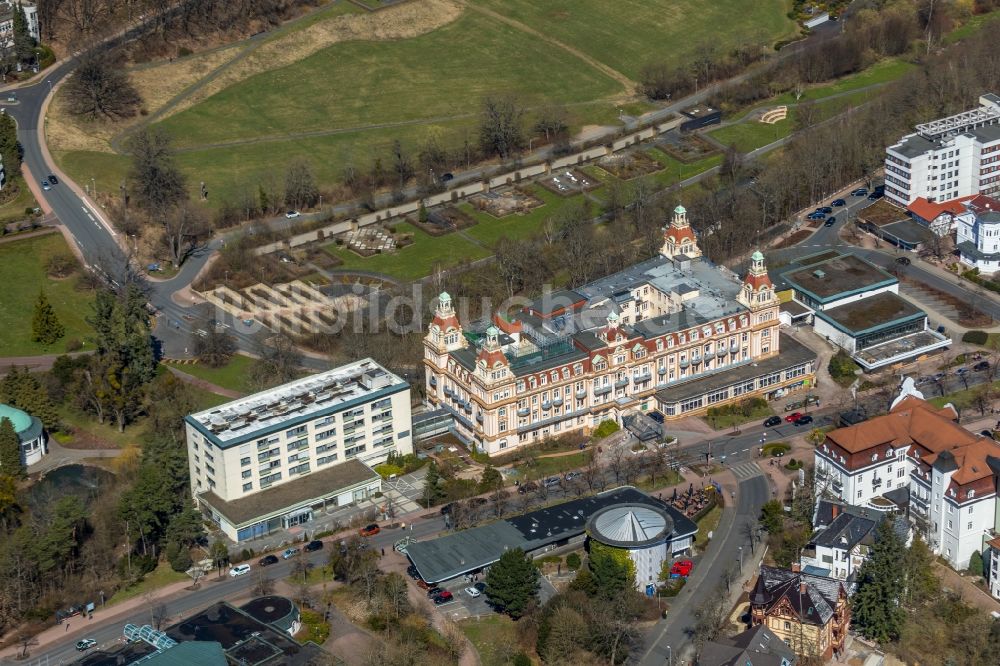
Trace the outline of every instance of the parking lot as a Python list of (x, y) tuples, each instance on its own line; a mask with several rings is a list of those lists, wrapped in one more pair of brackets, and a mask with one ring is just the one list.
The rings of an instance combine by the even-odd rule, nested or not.
[[(488, 602), (486, 594), (482, 593), (477, 597), (470, 595), (466, 589), (483, 580), (485, 576), (480, 574), (476, 580), (470, 580), (467, 576), (439, 583), (436, 587), (449, 591), (453, 596), (453, 600), (435, 606), (453, 620), (460, 620), (465, 618), (489, 615), (495, 612)], [(558, 592), (549, 580), (543, 576), (540, 579), (539, 600), (543, 604)]]

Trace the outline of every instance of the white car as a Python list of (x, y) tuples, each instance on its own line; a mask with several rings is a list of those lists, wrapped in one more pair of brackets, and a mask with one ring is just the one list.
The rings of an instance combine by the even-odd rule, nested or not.
[(252, 567), (248, 564), (240, 564), (232, 567), (229, 571), (229, 577), (236, 577), (244, 575), (249, 573)]
[(470, 586), (464, 589), (465, 593), (469, 595), (469, 596), (473, 598), (477, 598), (481, 595), (480, 591), (475, 588)]
[(292, 219), (296, 218), (300, 216), (300, 212), (293, 210), (289, 210), (291, 211), (286, 212), (285, 217), (288, 219)]

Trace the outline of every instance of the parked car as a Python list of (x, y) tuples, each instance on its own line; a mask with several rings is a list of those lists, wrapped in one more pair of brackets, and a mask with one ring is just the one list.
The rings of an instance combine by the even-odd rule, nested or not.
[(764, 421), (763, 426), (766, 428), (770, 428), (781, 424), (782, 420), (780, 416), (775, 415), (768, 418)]
[(813, 417), (810, 415), (803, 415), (797, 419), (794, 423), (797, 426), (802, 426), (810, 424), (813, 422)]
[(290, 210), (286, 212), (285, 217), (288, 219), (292, 219), (297, 218), (301, 215), (298, 211), (292, 210)]
[(368, 537), (376, 535), (381, 531), (379, 526), (373, 523), (366, 526), (362, 528), (359, 532), (360, 536), (364, 537)]
[(993, 439), (994, 436), (992, 431), (988, 429), (984, 429), (979, 433), (981, 436)]
[(656, 410), (647, 412), (647, 416), (655, 422), (662, 425), (665, 421), (665, 417), (664, 414)]
[(955, 374), (960, 376), (970, 371), (967, 367), (960, 367), (956, 369)]
[(444, 590), (439, 594), (433, 597), (433, 602), (437, 605), (445, 604), (453, 600), (453, 596), (451, 592)]
[(410, 565), (407, 569), (407, 575), (411, 577), (411, 578), (415, 580), (419, 578), (419, 573), (415, 565)]
[(815, 210), (807, 215), (806, 218), (809, 220), (814, 220), (823, 219), (825, 216), (825, 214), (818, 210)]
[(832, 201), (831, 204), (832, 207), (842, 207), (846, 205), (846, 201), (843, 199), (839, 198)]
[(481, 581), (476, 583), (473, 587), (479, 591), (481, 593), (485, 593), (486, 587), (487, 589), (487, 585), (485, 582)]
[(441, 182), (448, 182), (454, 179), (454, 175), (449, 172), (445, 172), (447, 173), (442, 174), (440, 178)]
[(693, 562), (689, 560), (681, 560), (676, 562), (671, 566), (670, 573), (670, 578), (678, 578), (682, 577), (685, 578), (689, 576), (693, 568)]
[(518, 493), (523, 495), (529, 492), (535, 492), (538, 488), (537, 484), (529, 481), (529, 482), (522, 484), (518, 487)]
[(900, 265), (907, 266), (911, 264), (910, 258), (903, 256), (901, 256), (896, 258), (895, 262)]
[(97, 640), (90, 638), (85, 638), (76, 642), (75, 646), (77, 651), (81, 651), (82, 652), (91, 649), (97, 645)]
[(248, 564), (240, 564), (234, 566), (230, 568), (229, 573), (229, 577), (236, 577), (248, 574), (251, 570), (251, 566)]
[(482, 595), (479, 590), (472, 586), (465, 588), (464, 592), (472, 598), (477, 598)]
[(454, 507), (454, 503), (448, 503), (450, 504), (443, 505), (440, 510), (440, 515), (449, 515)]
[(788, 403), (784, 408), (784, 411), (788, 412), (791, 411), (797, 411), (805, 405), (804, 401), (796, 401)]
[(55, 185), (59, 183), (58, 179), (57, 178), (54, 174), (49, 174), (48, 176), (48, 180), (51, 185)]
[(285, 550), (282, 554), (282, 559), (288, 559), (296, 555), (300, 552), (298, 548), (293, 547)]
[(868, 195), (867, 199), (870, 201), (876, 201), (884, 196), (884, 192), (874, 191)]
[(827, 218), (824, 224), (825, 227), (831, 227), (837, 222), (836, 217), (832, 216), (828, 218)]
[(48, 191), (52, 188), (51, 187), (47, 180), (42, 180), (40, 184), (42, 188), (44, 191)]
[(833, 212), (832, 207), (828, 206), (824, 206), (817, 208), (817, 212), (821, 212), (825, 215), (829, 215)]
[(867, 188), (861, 187), (863, 188), (858, 188), (852, 191), (851, 194), (852, 196), (859, 197), (867, 196), (868, 192)]
[(793, 412), (793, 413), (785, 417), (785, 421), (789, 423), (794, 423), (804, 415), (799, 412)]
[(444, 592), (442, 588), (435, 586), (428, 588), (427, 593), (428, 597), (432, 598)]
[(258, 561), (258, 565), (263, 567), (275, 564), (279, 562), (278, 557), (272, 554), (263, 557)]
[(567, 482), (571, 481), (578, 477), (582, 476), (582, 473), (577, 471), (572, 471), (565, 474), (564, 478)]
[(990, 365), (988, 361), (983, 360), (977, 363), (973, 366), (973, 370), (978, 372), (985, 371), (989, 369)]
[(304, 546), (304, 552), (312, 552), (324, 549), (324, 543), (320, 540), (313, 540)]
[(544, 480), (544, 485), (548, 488), (554, 487), (560, 485), (561, 481), (559, 477), (555, 476), (548, 478)]

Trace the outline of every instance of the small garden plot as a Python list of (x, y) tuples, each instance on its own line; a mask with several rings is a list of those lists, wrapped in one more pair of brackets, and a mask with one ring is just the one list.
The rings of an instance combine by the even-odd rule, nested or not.
[(513, 214), (525, 214), (538, 207), (544, 205), (543, 201), (529, 191), (517, 187), (505, 190), (489, 192), (471, 197), (470, 202), (477, 210), (485, 212), (494, 217), (501, 218)]
[(570, 196), (599, 187), (600, 183), (595, 179), (576, 169), (569, 170), (561, 170), (548, 177), (541, 180), (541, 185), (553, 192), (562, 196)]
[(615, 154), (601, 159), (597, 164), (604, 170), (623, 180), (629, 180), (662, 170), (663, 166), (648, 155), (638, 151)]
[(394, 251), (400, 244), (395, 236), (388, 230), (379, 226), (372, 226), (345, 233), (343, 237), (343, 244), (360, 256), (366, 257)]
[(697, 134), (673, 132), (669, 132), (655, 143), (658, 148), (675, 159), (683, 163), (689, 163), (698, 161), (717, 152), (717, 148), (701, 136)]
[(443, 208), (435, 209), (430, 211), (422, 210), (415, 221), (411, 218), (407, 220), (431, 236), (440, 236), (475, 225), (477, 220), (452, 205)]

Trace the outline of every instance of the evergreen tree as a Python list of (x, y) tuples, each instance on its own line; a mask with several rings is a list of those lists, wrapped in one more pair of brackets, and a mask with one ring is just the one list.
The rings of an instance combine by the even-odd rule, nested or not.
[(58, 413), (47, 391), (38, 378), (27, 370), (13, 367), (0, 383), (0, 401), (18, 408), (40, 419), (47, 428), (55, 428), (58, 424)]
[(44, 290), (41, 290), (35, 304), (32, 325), (33, 340), (46, 345), (53, 344), (65, 335), (65, 328), (61, 323), (46, 296)]
[(478, 492), (483, 493), (497, 489), (503, 486), (502, 474), (491, 465), (487, 464), (484, 470), (478, 485)]
[(977, 550), (972, 553), (968, 567), (969, 573), (975, 576), (983, 576), (984, 566), (983, 558), (980, 552)]
[(904, 569), (901, 565), (906, 559), (906, 548), (894, 529), (892, 520), (884, 520), (879, 525), (874, 543), (867, 559), (858, 570), (857, 591), (851, 600), (852, 610), (852, 626), (866, 637), (884, 644), (898, 639), (906, 617), (902, 604), (905, 590)]
[(518, 548), (503, 553), (498, 561), (492, 565), (486, 579), (487, 586), (486, 593), (491, 603), (515, 620), (523, 616), (531, 604), (536, 601), (539, 585), (539, 572), (530, 558), (526, 556), (522, 549)]
[(625, 550), (608, 546), (592, 541), (590, 547), (589, 567), (595, 583), (596, 595), (606, 599), (614, 598), (635, 588), (635, 571), (634, 564)]
[(23, 8), (22, 4), (18, 3), (17, 7), (13, 10), (13, 37), (15, 54), (19, 62), (24, 63), (29, 63), (33, 61), (35, 56), (34, 48), (35, 46), (35, 41), (30, 31), (26, 15)]
[(428, 466), (424, 484), (424, 498), (425, 502), (428, 507), (433, 504), (443, 496), (443, 491), (440, 485), (441, 477), (436, 462), (432, 460)]
[(23, 152), (22, 148), (17, 139), (17, 126), (13, 118), (8, 114), (2, 114), (0, 117), (0, 153), (6, 173), (15, 173), (19, 171)]
[(906, 586), (904, 601), (908, 607), (916, 607), (933, 598), (939, 591), (939, 582), (933, 570), (933, 564), (935, 557), (926, 543), (919, 534), (914, 537), (913, 541), (907, 551), (903, 564)]
[(5, 417), (0, 420), (0, 473), (21, 479), (25, 474), (25, 470), (21, 456), (21, 446), (17, 433), (11, 420)]

